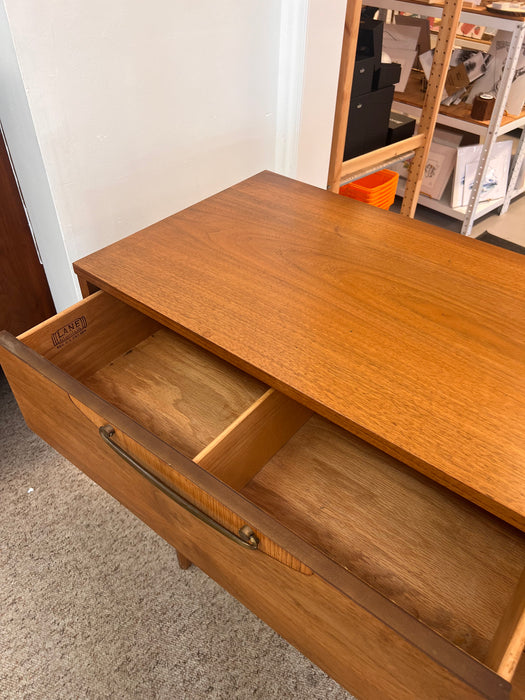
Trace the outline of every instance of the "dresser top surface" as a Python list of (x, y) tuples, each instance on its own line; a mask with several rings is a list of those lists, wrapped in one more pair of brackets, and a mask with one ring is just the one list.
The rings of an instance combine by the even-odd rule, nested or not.
[(265, 172), (91, 255), (74, 264), (79, 276), (133, 305), (302, 402), (337, 423), (523, 530), (525, 525), (525, 257)]

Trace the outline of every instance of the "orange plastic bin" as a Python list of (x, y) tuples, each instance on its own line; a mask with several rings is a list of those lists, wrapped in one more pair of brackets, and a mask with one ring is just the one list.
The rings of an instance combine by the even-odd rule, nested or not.
[(339, 191), (340, 194), (384, 209), (389, 209), (394, 202), (399, 176), (398, 172), (387, 170), (382, 170), (342, 186)]

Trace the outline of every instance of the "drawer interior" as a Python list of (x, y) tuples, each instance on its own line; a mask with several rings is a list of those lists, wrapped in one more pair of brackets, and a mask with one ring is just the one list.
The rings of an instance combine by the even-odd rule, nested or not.
[(267, 387), (224, 361), (166, 328), (160, 328), (147, 338), (83, 380), (85, 384), (103, 398), (137, 420), (149, 430), (186, 456), (193, 458), (256, 400), (263, 394)]
[(525, 560), (525, 541), (522, 533), (322, 418), (313, 415), (241, 490), (244, 495), (308, 542), (458, 646), (480, 660), (485, 660), (500, 622), (516, 588)]
[(70, 309), (21, 336), (21, 340), (73, 376), (101, 397), (124, 412), (187, 457), (193, 458), (268, 390), (267, 386), (122, 302), (102, 292), (97, 292)]
[[(511, 677), (524, 644), (523, 613), (525, 538), (519, 531), (350, 434), (127, 305), (100, 291), (67, 311), (22, 335), (20, 339), (186, 456), (193, 459), (318, 550), (471, 655), (497, 669), (504, 658)], [(515, 659), (508, 662), (507, 648), (513, 647)]]

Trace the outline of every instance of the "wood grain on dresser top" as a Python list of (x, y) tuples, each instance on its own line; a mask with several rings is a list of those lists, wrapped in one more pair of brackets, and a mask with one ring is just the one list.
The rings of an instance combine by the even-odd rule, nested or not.
[(320, 190), (270, 173), (262, 173), (75, 263), (80, 278), (126, 301), (420, 471), (522, 529), (525, 525), (525, 326), (525, 260), (521, 256)]

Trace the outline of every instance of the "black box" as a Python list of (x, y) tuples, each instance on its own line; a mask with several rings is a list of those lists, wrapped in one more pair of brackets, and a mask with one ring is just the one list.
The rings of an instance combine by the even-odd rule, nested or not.
[(352, 84), (352, 91), (351, 96), (352, 98), (363, 94), (371, 92), (374, 75), (375, 61), (374, 57), (356, 59)]
[(379, 69), (381, 64), (384, 23), (380, 20), (366, 19), (361, 19), (357, 43), (356, 58), (374, 57), (375, 61), (375, 69)]
[(386, 145), (390, 113), (394, 94), (394, 87), (390, 86), (380, 90), (368, 93), (351, 99), (344, 152), (344, 160), (366, 153)]
[(401, 75), (401, 65), (397, 63), (381, 63), (379, 70), (374, 70), (373, 86), (372, 90), (377, 90), (392, 85), (394, 85), (399, 82)]
[(397, 142), (410, 137), (414, 134), (416, 122), (414, 119), (404, 115), (392, 112), (389, 119), (387, 144), (389, 144)]

